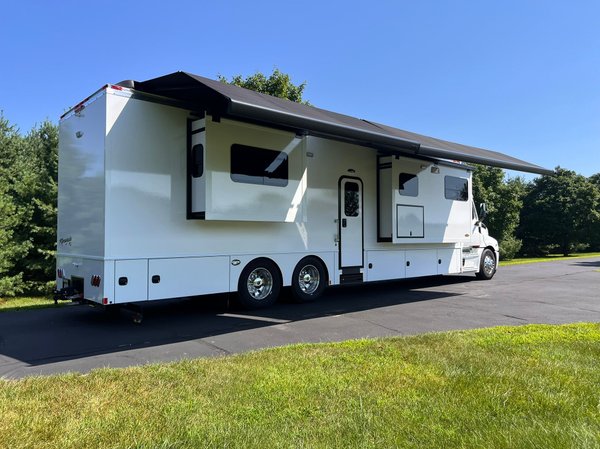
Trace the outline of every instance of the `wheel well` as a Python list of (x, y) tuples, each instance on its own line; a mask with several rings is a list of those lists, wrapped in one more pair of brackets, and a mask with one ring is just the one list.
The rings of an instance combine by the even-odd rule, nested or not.
[(248, 266), (254, 263), (259, 263), (262, 261), (267, 261), (271, 263), (275, 266), (277, 271), (277, 275), (279, 276), (279, 280), (283, 283), (283, 278), (282, 274), (281, 269), (277, 263), (273, 260), (271, 258), (265, 257), (257, 257), (257, 258), (250, 260), (244, 267), (240, 273), (240, 275), (238, 278), (238, 285), (243, 272), (246, 268)]
[(489, 246), (485, 247), (485, 249), (489, 249), (494, 255), (495, 260), (496, 258), (496, 263), (498, 263), (498, 262), (497, 258), (498, 259), (496, 251), (492, 246)]

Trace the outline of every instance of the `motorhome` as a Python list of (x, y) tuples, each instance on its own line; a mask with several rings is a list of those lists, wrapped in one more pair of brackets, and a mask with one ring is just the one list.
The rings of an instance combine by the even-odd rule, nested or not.
[(472, 195), (472, 162), (536, 173), (548, 173), (542, 167), (500, 153), (441, 140), (274, 97), (180, 71), (143, 82), (128, 81), (106, 85), (64, 114), (60, 121), (57, 268), (57, 298), (74, 298), (109, 307), (170, 298), (236, 292), (241, 304), (249, 308), (268, 306), (276, 301), (282, 287), (289, 287), (297, 301), (315, 301), (327, 286), (437, 275), (470, 273), (484, 280), (493, 278), (499, 259), (498, 242), (489, 235), (477, 212)]

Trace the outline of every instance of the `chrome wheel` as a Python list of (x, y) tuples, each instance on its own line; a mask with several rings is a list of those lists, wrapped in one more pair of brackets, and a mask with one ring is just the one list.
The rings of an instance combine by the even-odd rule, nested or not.
[(304, 265), (300, 271), (298, 277), (298, 285), (301, 291), (306, 294), (309, 295), (313, 294), (319, 287), (321, 278), (320, 277), (319, 271), (315, 266), (311, 265)]
[(273, 277), (270, 271), (261, 267), (253, 270), (248, 277), (246, 285), (249, 295), (256, 300), (263, 300), (270, 294), (273, 288)]
[(318, 257), (312, 256), (307, 256), (298, 262), (292, 274), (291, 283), (293, 297), (296, 302), (309, 302), (314, 301), (322, 295), (328, 283), (328, 275), (325, 267), (322, 261)]
[(487, 277), (491, 277), (493, 275), (495, 268), (495, 258), (488, 253), (484, 256), (483, 265), (483, 269)]
[(485, 248), (481, 256), (479, 271), (476, 275), (478, 279), (486, 280), (490, 280), (494, 275), (496, 271), (496, 258), (494, 253), (490, 248)]

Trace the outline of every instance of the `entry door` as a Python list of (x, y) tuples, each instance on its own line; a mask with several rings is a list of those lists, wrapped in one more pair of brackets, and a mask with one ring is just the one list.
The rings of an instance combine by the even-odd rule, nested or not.
[(341, 177), (339, 184), (339, 236), (340, 268), (355, 267), (363, 267), (363, 217), (362, 182), (359, 178)]

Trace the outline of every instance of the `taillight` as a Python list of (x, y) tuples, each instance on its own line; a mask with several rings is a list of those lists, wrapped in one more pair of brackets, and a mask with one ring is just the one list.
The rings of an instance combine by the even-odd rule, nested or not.
[(57, 268), (57, 277), (61, 279), (64, 277), (64, 273), (63, 269), (59, 268), (58, 270)]
[(101, 277), (97, 275), (93, 275), (91, 278), (91, 285), (97, 287), (99, 287), (101, 282)]

